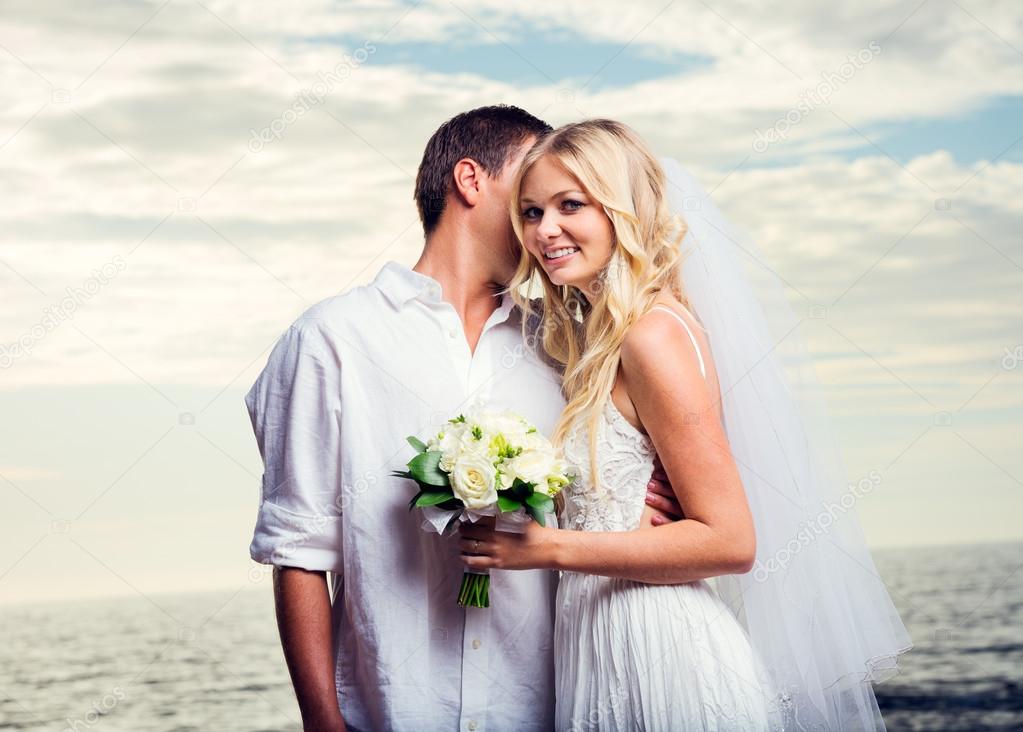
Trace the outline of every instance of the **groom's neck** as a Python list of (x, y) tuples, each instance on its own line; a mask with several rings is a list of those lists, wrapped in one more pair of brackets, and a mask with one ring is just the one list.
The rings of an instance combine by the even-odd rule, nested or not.
[(492, 257), (485, 257), (479, 250), (479, 244), (470, 236), (437, 236), (445, 232), (435, 232), (429, 239), (413, 270), (436, 280), (441, 286), (443, 299), (452, 305), (462, 322), (466, 337), (473, 351), (481, 333), (483, 326), (500, 304), (499, 292), (505, 288), (496, 280), (492, 268)]
[(428, 240), (413, 270), (437, 280), (442, 287), (443, 299), (451, 304), (465, 322), (466, 315), (486, 311), (486, 318), (500, 304), (498, 293), (504, 288), (493, 270), (493, 252), (489, 257), (481, 249), (480, 242), (468, 232), (445, 232), (437, 231)]

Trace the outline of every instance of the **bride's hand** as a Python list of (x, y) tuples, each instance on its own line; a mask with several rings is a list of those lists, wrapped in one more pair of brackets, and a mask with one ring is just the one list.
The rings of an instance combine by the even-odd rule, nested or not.
[(549, 568), (553, 567), (553, 537), (559, 530), (551, 526), (543, 527), (532, 520), (526, 523), (524, 533), (513, 533), (494, 530), (495, 518), (483, 518), (477, 523), (464, 522), (458, 527), (461, 538), (459, 544), (463, 563), (469, 569), (510, 569), (515, 570)]

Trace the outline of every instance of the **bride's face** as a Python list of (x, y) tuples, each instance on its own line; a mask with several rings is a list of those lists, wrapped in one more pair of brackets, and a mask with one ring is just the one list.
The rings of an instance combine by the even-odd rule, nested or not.
[(549, 156), (544, 156), (534, 164), (523, 179), (520, 193), (519, 210), (522, 219), (524, 247), (540, 264), (555, 285), (572, 285), (586, 292), (609, 261), (613, 243), (613, 226), (602, 206), (586, 194), (581, 183)]

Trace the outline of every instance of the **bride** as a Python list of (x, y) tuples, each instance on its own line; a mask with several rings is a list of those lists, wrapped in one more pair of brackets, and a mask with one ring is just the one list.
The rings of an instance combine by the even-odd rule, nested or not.
[[(538, 142), (524, 158), (512, 187), (513, 224), (524, 251), (510, 290), (538, 330), (527, 335), (560, 368), (567, 405), (553, 437), (578, 476), (559, 498), (559, 529), (530, 523), (522, 534), (499, 532), (486, 524), (461, 526), (463, 561), (472, 568), (560, 570), (555, 627), (557, 729), (662, 730), (884, 730), (870, 682), (896, 670), (896, 660), (911, 644), (866, 548), (854, 514), (843, 515), (815, 533), (809, 526), (843, 483), (824, 423), (813, 425), (801, 389), (809, 381), (805, 356), (779, 344), (788, 324), (766, 320), (763, 309), (777, 303), (754, 300), (729, 249), (738, 243), (704, 191), (671, 160), (662, 165), (628, 126), (609, 120), (591, 120), (564, 126)], [(644, 528), (646, 482), (658, 457), (676, 493), (685, 518), (673, 524)], [(801, 368), (786, 377), (785, 357)], [(539, 283), (543, 300), (530, 298)]]

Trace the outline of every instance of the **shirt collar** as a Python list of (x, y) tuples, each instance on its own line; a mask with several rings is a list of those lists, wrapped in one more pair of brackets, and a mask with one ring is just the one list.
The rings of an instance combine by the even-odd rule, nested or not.
[[(389, 261), (381, 268), (372, 284), (379, 289), (392, 305), (399, 309), (413, 299), (419, 299), (428, 303), (438, 303), (443, 301), (441, 285), (433, 278), (413, 270), (397, 262)], [(499, 307), (488, 321), (495, 325), (507, 320), (514, 306), (514, 299), (507, 293), (502, 293)]]
[(417, 297), (429, 302), (440, 302), (442, 292), (440, 284), (434, 279), (393, 261), (389, 261), (379, 271), (373, 283), (395, 307), (399, 309), (409, 301)]

